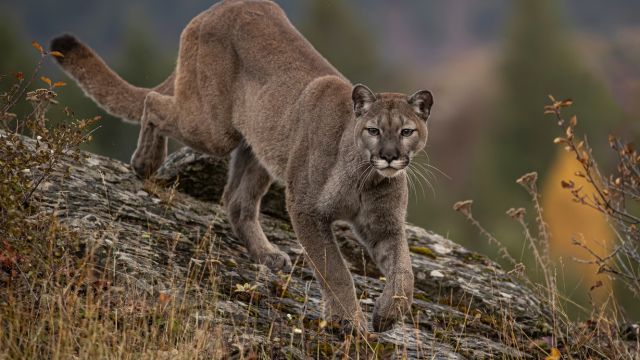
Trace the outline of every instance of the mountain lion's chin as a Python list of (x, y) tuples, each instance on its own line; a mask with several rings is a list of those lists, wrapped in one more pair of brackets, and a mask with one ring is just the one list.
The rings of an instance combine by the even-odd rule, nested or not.
[(401, 173), (404, 169), (396, 169), (391, 167), (387, 167), (383, 169), (377, 169), (378, 173), (385, 177), (390, 177), (388, 178), (394, 177)]

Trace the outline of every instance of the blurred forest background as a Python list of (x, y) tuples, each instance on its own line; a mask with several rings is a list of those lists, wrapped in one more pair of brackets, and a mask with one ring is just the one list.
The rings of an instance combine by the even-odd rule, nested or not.
[[(589, 287), (599, 280), (606, 284), (593, 292), (603, 302), (613, 291), (635, 321), (640, 319), (638, 302), (591, 267), (572, 260), (587, 255), (571, 244), (571, 237), (579, 233), (604, 254), (613, 235), (600, 215), (571, 203), (569, 194), (560, 187), (560, 180), (572, 176), (577, 166), (551, 142), (559, 133), (552, 118), (542, 115), (548, 94), (575, 100), (571, 111), (578, 115), (580, 127), (587, 135), (603, 167), (608, 167), (607, 133), (616, 133), (631, 141), (640, 131), (640, 1), (622, 0), (606, 3), (596, 0), (455, 0), (384, 0), (278, 0), (291, 19), (312, 44), (354, 83), (363, 82), (376, 91), (412, 92), (426, 87), (435, 93), (435, 104), (430, 121), (429, 162), (448, 175), (434, 171), (433, 192), (427, 187), (412, 194), (408, 221), (442, 234), (467, 247), (500, 258), (451, 207), (456, 200), (474, 199), (474, 215), (503, 241), (516, 258), (527, 253), (520, 228), (504, 214), (508, 208), (528, 205), (527, 194), (514, 183), (516, 178), (528, 171), (538, 171), (542, 181), (542, 201), (553, 236), (552, 255), (558, 262), (560, 284), (576, 317), (583, 316)], [(32, 39), (44, 44), (52, 37), (68, 30), (90, 45), (125, 79), (138, 86), (154, 86), (166, 78), (174, 66), (180, 32), (190, 19), (212, 4), (212, 0), (171, 1), (167, 0), (0, 0), (0, 73), (31, 70), (37, 57), (29, 45)], [(128, 162), (136, 144), (137, 128), (107, 116), (50, 62), (43, 71), (55, 81), (68, 81), (59, 99), (82, 117), (104, 115), (88, 150)], [(529, 258), (518, 259), (535, 267)]]

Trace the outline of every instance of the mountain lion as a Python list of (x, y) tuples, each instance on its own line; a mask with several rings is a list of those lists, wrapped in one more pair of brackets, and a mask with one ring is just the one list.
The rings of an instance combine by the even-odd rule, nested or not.
[(223, 197), (233, 231), (246, 245), (254, 260), (275, 270), (291, 266), (290, 257), (268, 241), (258, 221), (260, 199), (274, 180), (286, 185), (286, 203), (296, 235), (323, 291), (326, 318), (356, 329), (364, 329), (364, 321), (350, 273), (332, 232), (332, 223), (337, 220), (348, 221), (386, 278), (385, 290), (375, 303), (372, 322), (374, 331), (386, 331), (408, 310), (412, 301), (414, 280), (405, 232), (405, 218), (408, 196), (406, 168), (414, 155), (425, 146), (427, 139), (427, 121), (433, 101), (432, 94), (424, 89), (410, 96), (396, 93), (374, 93), (363, 85), (352, 86), (291, 24), (282, 10), (273, 2), (261, 0), (227, 0), (216, 4), (193, 19), (182, 32), (176, 70), (166, 81), (151, 90), (132, 86), (118, 76), (88, 47), (69, 34), (52, 39), (51, 49), (65, 54), (57, 60), (63, 68), (83, 89), (85, 93), (111, 114), (141, 124), (137, 148), (131, 159), (132, 169), (141, 177), (150, 176), (163, 162), (167, 153), (167, 136), (171, 137), (199, 151), (216, 156), (231, 155), (229, 177)]

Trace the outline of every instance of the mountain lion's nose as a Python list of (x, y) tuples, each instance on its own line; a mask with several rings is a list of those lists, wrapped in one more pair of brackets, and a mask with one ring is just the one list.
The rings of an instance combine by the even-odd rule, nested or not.
[(382, 150), (380, 153), (380, 158), (387, 161), (389, 163), (390, 163), (394, 160), (397, 160), (398, 158), (398, 154), (397, 150), (393, 149), (394, 150)]

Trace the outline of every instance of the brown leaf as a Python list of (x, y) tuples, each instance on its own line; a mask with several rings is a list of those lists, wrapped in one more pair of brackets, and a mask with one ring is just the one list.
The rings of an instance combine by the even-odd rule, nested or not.
[(164, 293), (160, 293), (158, 298), (158, 302), (162, 305), (165, 305), (171, 301), (171, 295)]
[(66, 83), (61, 81), (60, 81), (53, 83), (53, 87), (56, 88), (66, 86)]
[(33, 47), (41, 53), (41, 54), (44, 53), (44, 49), (43, 48), (38, 42), (34, 41), (31, 42), (33, 43), (31, 43)]
[(561, 184), (562, 188), (567, 189), (573, 189), (575, 187), (575, 183), (573, 181), (569, 180), (570, 181), (561, 180)]
[(50, 86), (52, 86), (52, 80), (45, 76), (41, 76), (40, 79), (40, 80), (44, 82)]
[(590, 287), (590, 291), (594, 291), (593, 290), (603, 286), (603, 282), (601, 280), (597, 280), (595, 284)]
[(634, 149), (634, 147), (632, 143), (628, 143), (624, 145), (623, 149), (625, 153), (625, 154), (629, 154), (633, 153)]
[(573, 103), (572, 99), (566, 99), (560, 102), (562, 103), (560, 105), (563, 107), (568, 107), (572, 105)]
[(18, 253), (11, 245), (7, 240), (3, 240), (3, 245), (0, 249), (0, 267), (7, 269), (13, 269), (20, 261), (21, 263), (22, 257)]

